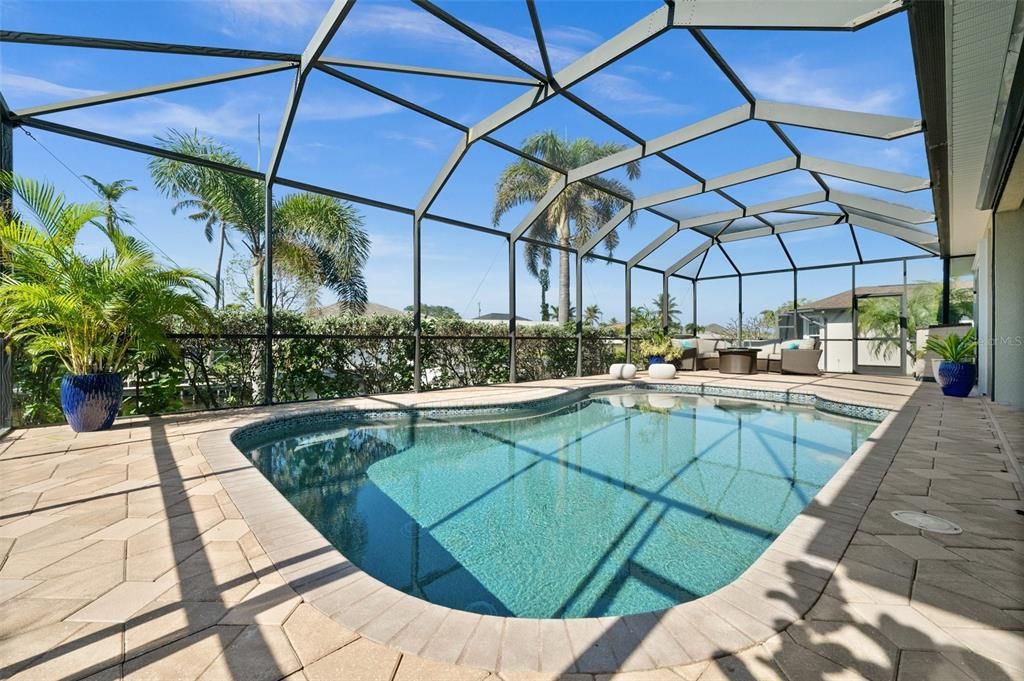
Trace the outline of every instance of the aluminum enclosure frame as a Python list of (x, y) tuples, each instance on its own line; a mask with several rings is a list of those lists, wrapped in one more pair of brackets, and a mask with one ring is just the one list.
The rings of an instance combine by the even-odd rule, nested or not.
[[(930, 3), (927, 12), (911, 7), (909, 22), (923, 116), (929, 121), (837, 110), (757, 99), (701, 30), (706, 29), (855, 31), (908, 9), (904, 0), (854, 0), (810, 5), (802, 0), (667, 1), (662, 6), (556, 73), (551, 67), (539, 14), (533, 0), (525, 0), (543, 67), (541, 71), (429, 0), (411, 0), (419, 8), (519, 70), (521, 77), (330, 57), (325, 52), (357, 0), (334, 0), (302, 54), (0, 30), (0, 42), (242, 59), (269, 63), (217, 74), (12, 111), (0, 109), (5, 158), (3, 169), (11, 169), (10, 131), (22, 126), (155, 156), (167, 157), (261, 180), (266, 185), (264, 292), (273, 286), (273, 229), (271, 208), (274, 185), (318, 193), (411, 217), (413, 258), (414, 389), (422, 389), (421, 332), (421, 233), (424, 220), (477, 231), (506, 239), (508, 248), (509, 380), (516, 381), (516, 247), (520, 241), (568, 251), (576, 257), (576, 303), (577, 375), (582, 372), (583, 262), (593, 259), (622, 264), (625, 271), (627, 349), (631, 346), (631, 270), (652, 271), (662, 276), (662, 326), (668, 328), (667, 295), (670, 278), (700, 282), (700, 268), (693, 278), (678, 273), (687, 264), (718, 247), (739, 277), (811, 269), (797, 266), (780, 235), (787, 232), (848, 224), (858, 260), (829, 267), (891, 261), (863, 259), (853, 224), (901, 240), (923, 252), (903, 259), (946, 256), (947, 166), (943, 134), (926, 123), (940, 114), (934, 103), (946, 95), (942, 66), (931, 67), (942, 47), (924, 33), (942, 13), (942, 3)], [(278, 173), (307, 76), (315, 69), (458, 131), (462, 136), (416, 206), (405, 206), (282, 177)], [(264, 170), (240, 169), (40, 118), (49, 114), (292, 70), (295, 75), (272, 152)], [(673, 29), (687, 31), (744, 100), (742, 104), (648, 141), (588, 103), (569, 88)], [(434, 213), (433, 204), (472, 146), (484, 142), (560, 174), (563, 180), (509, 232)], [(616, 196), (624, 208), (585, 243), (564, 246), (533, 240), (527, 232), (571, 183), (591, 184), (597, 175), (636, 161), (657, 156), (680, 172), (680, 187), (646, 197)], [(564, 98), (633, 141), (636, 145), (580, 168), (560, 168), (494, 138), (493, 132), (555, 97)], [(468, 81), (502, 83), (529, 89), (473, 125), (464, 125), (358, 78), (351, 71), (372, 70)], [(931, 176), (927, 179), (802, 154), (783, 129), (782, 124), (887, 140), (924, 133)], [(791, 156), (713, 178), (704, 178), (666, 154), (668, 150), (749, 121), (765, 122)], [(727, 193), (730, 186), (793, 170), (807, 171), (820, 189), (814, 193), (747, 206)], [(626, 260), (594, 252), (603, 239), (640, 210), (665, 221), (666, 230)], [(775, 237), (789, 262), (789, 269), (741, 273), (721, 244), (759, 237)], [(931, 189), (937, 210), (933, 213), (833, 189), (827, 180), (833, 177), (905, 193)], [(658, 208), (662, 203), (709, 193), (717, 194), (735, 207), (724, 212), (680, 220)], [(707, 239), (664, 271), (643, 263), (681, 230), (693, 230)], [(273, 297), (266, 295), (266, 359), (265, 403), (273, 402)], [(794, 212), (820, 202), (833, 203), (837, 212), (821, 215), (810, 209), (796, 222), (772, 223), (767, 213)], [(762, 226), (729, 233), (735, 219), (753, 217)], [(937, 221), (939, 237), (914, 225)]]

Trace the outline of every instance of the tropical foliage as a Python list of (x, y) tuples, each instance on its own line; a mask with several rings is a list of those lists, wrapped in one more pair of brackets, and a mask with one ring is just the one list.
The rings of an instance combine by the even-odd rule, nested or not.
[[(275, 312), (275, 331), (284, 337), (273, 340), (275, 366), (274, 401), (289, 401), (409, 391), (413, 384), (413, 327), (411, 315), (348, 315), (314, 319), (295, 312)], [(265, 359), (265, 318), (260, 310), (230, 307), (213, 313), (206, 322), (175, 322), (170, 329), (181, 349), (177, 356), (161, 355), (133, 360), (122, 413), (150, 413), (259, 404), (263, 398)], [(425, 390), (503, 382), (508, 380), (509, 339), (506, 326), (442, 316), (423, 319), (422, 355)], [(520, 381), (572, 376), (576, 370), (576, 339), (573, 324), (563, 326), (540, 325), (529, 328), (530, 339), (520, 337), (517, 347), (517, 376)], [(61, 419), (58, 394), (59, 364), (52, 359), (41, 360), (34, 372), (17, 355), (15, 359), (15, 416), (18, 424), (55, 422)], [(623, 345), (608, 338), (613, 333), (606, 329), (584, 328), (584, 374), (603, 373), (612, 362), (623, 361)]]
[[(631, 199), (633, 195), (629, 187), (620, 180), (597, 176), (568, 185), (530, 227), (528, 234), (537, 241), (560, 244), (557, 319), (561, 324), (569, 321), (570, 246), (581, 247), (626, 204), (619, 196)], [(534, 204), (565, 180), (564, 174), (525, 159), (520, 159), (505, 168), (498, 180), (492, 217), (496, 227), (504, 215), (517, 206)], [(558, 168), (568, 169), (577, 168), (624, 149), (624, 145), (616, 143), (600, 143), (585, 138), (567, 139), (550, 130), (535, 134), (523, 141), (522, 150)], [(542, 283), (542, 294), (546, 294), (546, 276), (540, 273), (549, 269), (551, 262), (551, 248), (534, 242), (526, 242), (525, 247), (526, 269)], [(618, 243), (618, 235), (613, 230), (602, 243), (611, 254)], [(641, 173), (639, 163), (633, 162), (625, 166), (627, 177), (636, 180)], [(627, 222), (632, 227), (635, 218), (631, 215)]]
[(121, 179), (108, 183), (104, 183), (88, 175), (82, 175), (83, 179), (90, 183), (103, 201), (107, 228), (128, 224), (133, 224), (134, 220), (117, 205), (121, 198), (130, 191), (137, 191), (137, 187), (131, 184), (129, 179)]
[(959, 363), (973, 363), (977, 346), (975, 335), (975, 330), (972, 326), (962, 337), (957, 334), (950, 334), (942, 338), (936, 337), (929, 337), (926, 342), (925, 350), (937, 354), (942, 360)]
[[(356, 311), (361, 311), (368, 299), (363, 270), (370, 251), (370, 242), (359, 213), (350, 204), (329, 196), (300, 192), (273, 200), (274, 258), (275, 270), (312, 284), (314, 288), (325, 287)], [(218, 229), (218, 258), (214, 281), (215, 305), (223, 300), (222, 275), (224, 246), (235, 234), (249, 259), (251, 270), (252, 302), (259, 307), (263, 306), (262, 292), (264, 288), (266, 191), (263, 181), (251, 175), (228, 173), (167, 158), (154, 158), (150, 163), (150, 171), (157, 189), (178, 202), (174, 210), (190, 210), (189, 218), (203, 225), (206, 238), (211, 241)], [(251, 171), (236, 152), (208, 137), (171, 130), (158, 140), (159, 146), (170, 151), (205, 159)]]
[[(34, 219), (34, 225), (18, 214), (0, 222), (0, 327), (11, 342), (23, 348), (36, 364), (51, 357), (73, 374), (117, 372), (132, 358), (157, 356), (166, 348), (166, 329), (175, 318), (195, 323), (203, 319), (205, 310), (198, 291), (204, 276), (190, 269), (163, 267), (140, 241), (124, 233), (110, 213), (99, 204), (71, 204), (50, 185), (4, 174), (0, 182), (14, 193)], [(86, 257), (76, 249), (76, 238), (89, 225), (97, 226), (110, 243), (99, 257)], [(97, 222), (106, 215), (106, 223)]]
[[(872, 352), (888, 360), (899, 348), (900, 324), (900, 301), (898, 296), (862, 299), (858, 305), (858, 333), (863, 337), (872, 339), (869, 343)], [(939, 322), (942, 295), (942, 284), (935, 282), (918, 282), (908, 286), (906, 305), (908, 345), (916, 339), (916, 330)], [(950, 305), (953, 318), (958, 319), (963, 315), (972, 316), (972, 290), (953, 288), (950, 293)], [(908, 355), (916, 358), (917, 350), (911, 345), (908, 349)]]

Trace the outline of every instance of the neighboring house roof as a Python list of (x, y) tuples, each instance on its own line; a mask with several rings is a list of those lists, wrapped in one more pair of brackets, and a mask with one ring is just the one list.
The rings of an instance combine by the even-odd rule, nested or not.
[[(311, 312), (309, 316), (320, 318), (341, 316), (346, 312), (348, 307), (347, 303), (339, 302), (332, 304), (323, 306)], [(362, 316), (401, 315), (411, 314), (385, 305), (367, 301)]]
[[(851, 309), (853, 304), (852, 290), (847, 290), (803, 305), (798, 309), (805, 310), (818, 310)], [(903, 284), (857, 287), (856, 291), (858, 295), (901, 295), (903, 291)]]
[[(850, 289), (799, 307), (800, 310), (825, 310), (848, 309), (852, 308), (852, 297)], [(878, 296), (893, 295), (897, 296), (902, 294), (903, 290), (902, 284), (892, 284), (887, 285), (856, 287), (857, 295), (867, 295)], [(973, 285), (970, 281), (958, 280), (951, 283), (953, 287), (959, 289), (972, 287)], [(928, 283), (916, 283), (908, 284), (908, 288), (912, 289), (922, 286), (932, 286), (939, 282), (932, 282)]]
[[(508, 321), (511, 316), (507, 313), (488, 313), (475, 318), (474, 321)], [(516, 318), (517, 321), (532, 321), (528, 319), (517, 315)]]

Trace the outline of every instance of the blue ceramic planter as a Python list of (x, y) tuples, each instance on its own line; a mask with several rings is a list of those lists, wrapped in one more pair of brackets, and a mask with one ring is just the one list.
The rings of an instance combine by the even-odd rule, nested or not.
[(100, 373), (96, 374), (75, 375), (66, 374), (61, 383), (61, 406), (67, 422), (75, 432), (88, 432), (109, 429), (118, 413), (123, 396), (123, 381), (119, 373)]
[(648, 364), (659, 364), (665, 362), (664, 358), (660, 356), (648, 356)]
[(975, 381), (975, 365), (970, 363), (963, 363), (943, 361), (939, 363), (937, 374), (937, 380), (944, 394), (948, 396), (965, 397), (970, 393)]

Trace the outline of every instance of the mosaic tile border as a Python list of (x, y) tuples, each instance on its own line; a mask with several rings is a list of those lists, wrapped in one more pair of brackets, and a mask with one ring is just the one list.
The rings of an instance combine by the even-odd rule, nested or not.
[(659, 383), (652, 382), (636, 383), (609, 382), (574, 389), (555, 396), (504, 404), (488, 404), (453, 407), (411, 407), (399, 409), (364, 409), (357, 407), (330, 407), (268, 417), (237, 429), (231, 436), (232, 441), (241, 451), (247, 451), (283, 433), (291, 434), (308, 430), (341, 427), (357, 422), (404, 421), (411, 419), (435, 419), (537, 414), (567, 406), (592, 394), (613, 389), (635, 392), (657, 392), (734, 398), (812, 407), (823, 412), (879, 423), (891, 412), (887, 409), (841, 402), (820, 397), (810, 392), (727, 387), (703, 384)]

